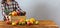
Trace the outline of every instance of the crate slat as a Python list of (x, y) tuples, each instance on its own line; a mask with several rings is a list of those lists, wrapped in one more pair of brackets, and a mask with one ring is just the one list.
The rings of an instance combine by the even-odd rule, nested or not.
[(17, 20), (24, 19), (26, 19), (26, 16), (11, 16), (11, 21), (13, 22)]

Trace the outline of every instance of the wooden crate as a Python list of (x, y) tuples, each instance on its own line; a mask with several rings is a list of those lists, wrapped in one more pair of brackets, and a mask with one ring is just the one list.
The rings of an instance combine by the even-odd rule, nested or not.
[(13, 22), (17, 20), (24, 19), (26, 19), (26, 16), (11, 16), (11, 21)]

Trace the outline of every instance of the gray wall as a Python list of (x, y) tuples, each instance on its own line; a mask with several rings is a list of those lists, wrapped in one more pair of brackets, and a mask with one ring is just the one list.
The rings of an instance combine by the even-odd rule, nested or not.
[(3, 21), (3, 19), (1, 7), (1, 0), (0, 1), (0, 21)]
[[(39, 20), (52, 20), (56, 22), (56, 24), (58, 24), (60, 26), (60, 0), (15, 0), (18, 1), (19, 5), (21, 7), (22, 10), (25, 10), (27, 14), (26, 15), (28, 18), (33, 17)], [(0, 19), (2, 19), (1, 17)], [(1, 13), (1, 12), (0, 12)], [(1, 15), (1, 14), (0, 15)], [(1, 16), (2, 17), (2, 16)]]
[(21, 8), (27, 12), (27, 14), (26, 14), (28, 18), (33, 17), (39, 20), (52, 20), (56, 22), (56, 25), (57, 23), (60, 27), (60, 0), (19, 0), (21, 1), (17, 0), (15, 1), (20, 1), (17, 3), (19, 3)]

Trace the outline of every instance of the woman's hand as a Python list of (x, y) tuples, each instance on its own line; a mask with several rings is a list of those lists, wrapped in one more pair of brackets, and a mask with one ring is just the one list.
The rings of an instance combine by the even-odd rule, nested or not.
[(5, 16), (6, 20), (9, 20), (9, 17), (7, 15)]
[(25, 16), (26, 14), (26, 12), (25, 11), (21, 11), (21, 16)]
[[(20, 10), (16, 10), (16, 12), (20, 12), (20, 16), (25, 16), (26, 15), (26, 11)], [(19, 15), (19, 14), (18, 13), (18, 15)]]

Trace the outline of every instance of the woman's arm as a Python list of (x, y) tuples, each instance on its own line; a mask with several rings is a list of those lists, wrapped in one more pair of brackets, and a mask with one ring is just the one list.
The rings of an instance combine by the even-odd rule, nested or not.
[(2, 15), (7, 19), (8, 19), (8, 17), (5, 13), (4, 11), (5, 9), (4, 4), (1, 4), (2, 11)]
[(2, 15), (5, 16), (6, 16), (5, 11), (4, 13), (5, 8), (3, 3), (1, 6), (2, 10)]
[(20, 5), (16, 2), (15, 4), (16, 8), (16, 10), (19, 10), (17, 11), (23, 10), (18, 6)]
[(21, 16), (25, 16), (26, 14), (27, 13), (20, 8), (18, 3), (16, 1), (16, 5), (17, 11), (20, 11), (21, 13), (20, 12)]
[(24, 12), (23, 11), (19, 6), (18, 2), (14, 1), (17, 3), (15, 3), (16, 9), (18, 11)]

